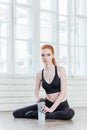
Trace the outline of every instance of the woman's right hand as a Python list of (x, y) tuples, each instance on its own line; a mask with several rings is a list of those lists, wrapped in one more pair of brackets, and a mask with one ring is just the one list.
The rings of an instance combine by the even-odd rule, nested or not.
[(38, 103), (39, 102), (41, 98), (39, 97), (37, 98), (35, 98), (36, 103)]

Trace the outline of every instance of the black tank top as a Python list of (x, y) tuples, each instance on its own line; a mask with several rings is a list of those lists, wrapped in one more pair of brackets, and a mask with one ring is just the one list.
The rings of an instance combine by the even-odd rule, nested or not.
[(44, 69), (42, 71), (42, 86), (46, 92), (48, 94), (57, 93), (55, 92), (60, 92), (61, 91), (60, 88), (60, 79), (57, 73), (57, 66), (55, 66), (55, 75), (51, 83), (47, 83), (44, 78), (44, 73), (43, 75)]

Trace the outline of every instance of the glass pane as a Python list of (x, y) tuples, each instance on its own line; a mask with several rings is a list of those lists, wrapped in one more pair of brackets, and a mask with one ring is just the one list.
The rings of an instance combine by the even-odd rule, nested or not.
[(76, 58), (75, 53), (75, 47), (71, 47), (71, 56), (70, 60), (71, 64), (70, 62), (71, 66), (71, 71), (70, 69), (71, 73), (70, 76), (72, 76), (72, 78), (75, 74), (75, 56)]
[(7, 23), (2, 22), (0, 32), (1, 32), (0, 36), (1, 34), (1, 37), (7, 37), (8, 33), (7, 34), (8, 30), (7, 27)]
[(57, 0), (52, 1), (54, 0), (40, 0), (40, 8), (46, 10), (58, 11), (57, 10)]
[(68, 7), (67, 9), (67, 0), (59, 0), (59, 13), (65, 15), (67, 15), (68, 12), (67, 11)]
[(8, 65), (6, 64), (9, 64), (9, 59), (7, 55), (7, 50), (9, 53), (9, 49), (8, 51), (7, 48), (9, 43), (8, 39), (10, 39), (10, 28), (12, 28), (8, 25), (10, 25), (10, 3), (7, 3), (11, 1), (9, 0), (4, 0), (2, 1), (0, 0), (0, 73), (6, 73), (8, 70)]
[(32, 5), (33, 0), (16, 0), (17, 3), (21, 4)]
[(55, 14), (49, 13), (43, 11), (42, 13), (41, 11), (40, 17), (41, 21), (40, 22), (40, 30), (41, 28), (40, 33), (40, 40), (46, 42), (53, 42), (51, 41), (56, 42), (57, 36), (57, 16)]
[(0, 73), (5, 73), (7, 70), (7, 44), (6, 40), (2, 39), (0, 39)]
[(59, 43), (62, 44), (67, 44), (68, 43), (67, 40), (67, 17), (61, 16), (59, 16)]
[(0, 35), (1, 37), (5, 37), (9, 36), (10, 30), (9, 32), (9, 27), (10, 23), (9, 25), (10, 21), (9, 17), (10, 19), (10, 13), (9, 4), (1, 4), (0, 7)]
[(16, 31), (15, 29), (16, 34), (16, 38), (23, 39), (28, 39), (32, 37), (32, 29), (33, 31), (32, 27), (32, 23), (33, 25), (32, 20), (32, 16), (31, 9), (25, 9), (18, 7), (17, 6), (16, 12), (17, 10), (16, 15)]
[[(72, 19), (71, 26), (70, 26), (70, 30), (71, 32), (70, 32), (71, 35), (70, 35), (71, 41), (70, 42), (71, 42), (71, 45), (75, 45), (75, 42), (74, 41), (75, 41), (75, 36), (77, 36), (75, 35), (75, 32), (74, 33), (75, 30), (74, 27), (76, 27), (74, 26), (73, 21)], [(75, 35), (75, 36), (74, 35)]]
[(10, 3), (9, 2), (11, 1), (9, 0), (0, 0), (0, 2)]
[(9, 5), (5, 4), (0, 4), (0, 24), (2, 24), (2, 22), (7, 22), (9, 17)]
[(76, 6), (77, 14), (87, 16), (87, 0), (77, 0), (76, 2)]
[(87, 20), (86, 19), (82, 19), (78, 18), (77, 20), (76, 29), (76, 44), (79, 45), (85, 45), (83, 46), (87, 45)]
[(86, 76), (87, 78), (87, 48), (85, 47), (80, 47), (82, 48), (78, 47), (76, 49), (76, 64), (75, 62), (76, 70), (76, 74), (79, 76)]
[(16, 56), (16, 73), (23, 74), (28, 74), (32, 73), (32, 68), (33, 70), (32, 65), (32, 43), (28, 41), (16, 41), (16, 52), (15, 50)]
[(59, 65), (61, 65), (65, 67), (67, 74), (68, 72), (68, 68), (67, 70), (68, 66), (68, 56), (67, 51), (68, 53), (67, 46), (59, 46)]

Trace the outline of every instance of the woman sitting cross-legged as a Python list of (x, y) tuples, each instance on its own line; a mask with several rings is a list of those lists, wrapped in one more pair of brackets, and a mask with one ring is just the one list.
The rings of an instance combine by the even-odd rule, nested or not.
[(36, 78), (36, 82), (35, 91), (34, 91), (37, 104), (36, 102), (36, 104), (32, 105), (16, 110), (13, 112), (13, 116), (16, 118), (38, 118), (38, 108), (37, 103), (39, 102), (40, 98), (39, 95), (40, 87), (42, 86), (46, 93), (45, 100), (44, 98), (45, 104), (45, 105), (42, 109), (46, 116), (46, 119), (55, 119), (68, 120), (72, 119), (75, 113), (73, 109), (69, 106), (66, 96), (66, 76), (65, 69), (62, 67), (56, 64), (56, 61), (54, 55), (54, 49), (52, 45), (46, 44), (41, 47), (41, 57), (44, 64), (44, 68), (37, 73)]

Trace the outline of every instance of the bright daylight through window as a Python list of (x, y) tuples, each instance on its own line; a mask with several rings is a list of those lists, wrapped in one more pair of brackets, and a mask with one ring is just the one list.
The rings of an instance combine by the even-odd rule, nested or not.
[(0, 75), (29, 75), (33, 75), (37, 69), (43, 66), (40, 62), (40, 56), (39, 52), (40, 48), (41, 45), (46, 43), (51, 44), (53, 45), (56, 53), (56, 57), (58, 64), (59, 64), (65, 67), (68, 76), (71, 77), (87, 77), (87, 72), (86, 74), (87, 68), (87, 62), (86, 58), (87, 52), (87, 26), (86, 28), (87, 22), (87, 0), (0, 0)]

